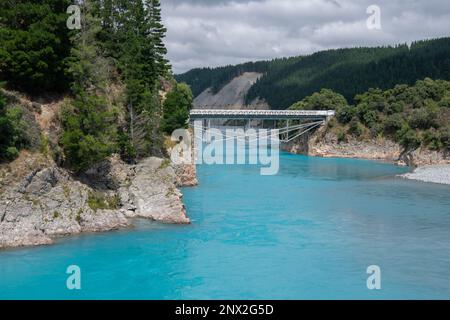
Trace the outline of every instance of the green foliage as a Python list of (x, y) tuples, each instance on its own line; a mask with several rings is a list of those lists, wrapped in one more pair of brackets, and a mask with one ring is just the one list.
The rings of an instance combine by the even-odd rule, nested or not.
[(439, 103), (439, 106), (443, 108), (450, 108), (450, 92), (444, 97), (443, 98)]
[(8, 106), (0, 90), (0, 161), (10, 161), (15, 159), (19, 155), (19, 150), (25, 147), (30, 143), (25, 131), (26, 125), (22, 119), (22, 108), (15, 106)]
[(420, 146), (422, 142), (420, 137), (417, 132), (413, 130), (406, 124), (396, 133), (397, 140), (400, 144), (405, 150), (412, 150), (416, 149)]
[(87, 205), (95, 212), (99, 210), (114, 210), (120, 207), (120, 199), (118, 195), (108, 196), (100, 192), (90, 192), (88, 196)]
[[(414, 86), (398, 85), (386, 91), (376, 90), (371, 89), (367, 92), (355, 97), (357, 117), (365, 126), (369, 128), (372, 136), (376, 136), (381, 133), (398, 142), (408, 151), (424, 145), (433, 150), (441, 150), (447, 148), (445, 135), (448, 119), (439, 117), (446, 114), (446, 98), (450, 88), (450, 82), (439, 80), (434, 81), (426, 77), (426, 79), (417, 81)], [(345, 114), (346, 107), (342, 111), (338, 110), (337, 117), (342, 124), (347, 124), (345, 117), (339, 114)]]
[[(195, 97), (202, 93), (205, 89), (211, 88), (214, 93), (218, 92), (229, 82), (236, 77), (241, 75), (246, 72), (253, 72), (266, 73), (271, 62), (265, 61), (267, 62), (251, 62), (235, 66), (228, 66), (216, 68), (206, 68), (194, 69), (180, 75), (176, 75), (175, 78), (178, 82), (183, 82), (189, 85)], [(284, 58), (279, 60), (285, 60)]]
[(336, 135), (339, 143), (342, 142), (346, 140), (346, 135), (345, 131), (341, 128), (338, 128), (336, 131)]
[(389, 137), (395, 136), (396, 132), (400, 130), (406, 123), (405, 119), (403, 118), (401, 114), (397, 113), (385, 118), (383, 124), (385, 136), (386, 135)]
[(66, 10), (72, 1), (66, 0), (43, 0), (39, 1), (22, 0), (18, 1), (0, 1), (0, 78), (7, 81), (10, 86), (26, 90), (33, 93), (38, 93), (45, 90), (63, 90), (67, 89), (69, 81), (65, 74), (66, 62), (70, 52), (69, 30), (66, 26), (67, 15)]
[(414, 129), (428, 129), (437, 126), (437, 111), (435, 108), (427, 107), (420, 107), (422, 108), (412, 110), (409, 116), (408, 121), (409, 126)]
[[(166, 50), (162, 41), (166, 30), (161, 22), (160, 2), (156, 0), (106, 1), (103, 6), (99, 6), (97, 1), (90, 0), (84, 3), (83, 29), (73, 37), (74, 46), (69, 69), (74, 79), (72, 91), (76, 94), (71, 106), (67, 107), (62, 114), (62, 120), (64, 132), (60, 141), (64, 149), (67, 165), (78, 173), (115, 152), (120, 152), (123, 158), (130, 161), (138, 157), (157, 153), (160, 140), (159, 126), (161, 112), (160, 108), (158, 86), (161, 77), (168, 75), (170, 67), (164, 57)], [(117, 66), (125, 87), (125, 104), (120, 115), (125, 121), (119, 121), (118, 108), (108, 100), (108, 85), (112, 83), (110, 71), (113, 66)], [(114, 26), (111, 17), (117, 22)]]
[(162, 128), (164, 132), (170, 135), (174, 130), (178, 129), (187, 128), (187, 121), (189, 117), (189, 112), (192, 107), (193, 98), (192, 93), (188, 85), (181, 83), (175, 86), (167, 95), (166, 99), (163, 106), (163, 119)]
[[(215, 92), (237, 75), (250, 71), (257, 71), (265, 74), (250, 88), (245, 101), (249, 103), (258, 97), (266, 100), (273, 109), (285, 109), (315, 92), (319, 92), (323, 88), (328, 88), (343, 95), (351, 103), (360, 104), (352, 99), (359, 93), (364, 92), (371, 88), (379, 88), (383, 90), (394, 87), (398, 84), (413, 85), (417, 80), (427, 77), (446, 80), (450, 80), (450, 38), (413, 42), (410, 48), (405, 44), (393, 47), (361, 48), (338, 49), (319, 52), (309, 56), (304, 56), (245, 64), (212, 69), (194, 69), (182, 75), (175, 76), (177, 80), (186, 82), (191, 86), (194, 96), (198, 96), (203, 90), (212, 87)], [(442, 92), (432, 86), (424, 85), (421, 94), (415, 98), (418, 103), (423, 100), (424, 95), (436, 100)]]
[(363, 136), (365, 129), (364, 127), (356, 117), (352, 119), (349, 124), (349, 128), (348, 132), (353, 135), (357, 137), (359, 137)]
[(77, 172), (81, 172), (87, 169), (92, 165), (105, 159), (113, 153), (117, 151), (117, 142), (115, 121), (116, 115), (108, 109), (105, 99), (91, 95), (80, 95), (70, 104), (65, 105), (62, 111), (61, 120), (64, 131), (60, 141), (66, 157), (65, 162), (67, 166)]
[(437, 130), (433, 128), (432, 128), (428, 130), (423, 133), (423, 143), (431, 150), (450, 150), (450, 125), (445, 127), (440, 128)]
[(343, 96), (328, 89), (322, 89), (321, 91), (305, 98), (303, 100), (292, 105), (289, 109), (294, 110), (335, 110), (347, 106), (348, 104), (346, 100)]
[(366, 92), (356, 95), (354, 99), (355, 105), (348, 105), (343, 97), (330, 90), (322, 90), (293, 105), (290, 109), (336, 109), (336, 120), (329, 123), (329, 127), (337, 136), (339, 142), (346, 140), (346, 135), (350, 134), (361, 139), (370, 137), (374, 138), (383, 136), (398, 142), (406, 150), (413, 150), (421, 146), (425, 146), (432, 150), (450, 150), (449, 145), (450, 130), (448, 124), (450, 114), (447, 108), (446, 102), (450, 91), (450, 82), (426, 78), (416, 82), (414, 86), (398, 85), (391, 89), (384, 91), (377, 89), (370, 89)]
[(129, 160), (133, 158), (156, 154), (161, 155), (162, 138), (160, 131), (160, 125), (162, 111), (159, 99), (160, 80), (169, 76), (170, 72), (170, 66), (165, 56), (167, 52), (163, 40), (167, 31), (162, 23), (160, 0), (132, 0), (128, 1), (108, 0), (99, 10), (99, 15), (103, 22), (103, 27), (99, 34), (100, 41), (105, 53), (115, 60), (126, 88), (125, 93), (126, 124), (120, 127), (119, 143), (120, 151), (125, 159)]
[(341, 106), (343, 107), (337, 109), (336, 112), (336, 117), (339, 122), (343, 124), (347, 124), (348, 123), (355, 117), (356, 117), (356, 108), (353, 106)]

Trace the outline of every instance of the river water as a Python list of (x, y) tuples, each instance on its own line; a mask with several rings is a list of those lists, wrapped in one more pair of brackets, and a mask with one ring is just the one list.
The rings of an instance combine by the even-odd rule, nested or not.
[[(403, 180), (395, 176), (408, 170), (378, 162), (343, 159), (324, 159), (282, 154), (280, 173), (274, 176), (261, 176), (258, 166), (198, 166), (199, 187), (184, 189), (185, 203), (193, 225), (185, 226), (164, 225), (137, 220), (133, 229), (108, 233), (65, 238), (53, 246), (0, 251), (0, 299), (286, 299), (450, 299), (450, 187)], [(81, 270), (81, 290), (68, 290), (66, 286), (68, 265), (78, 265)], [(373, 264), (381, 268), (381, 290), (368, 290), (366, 269)]]

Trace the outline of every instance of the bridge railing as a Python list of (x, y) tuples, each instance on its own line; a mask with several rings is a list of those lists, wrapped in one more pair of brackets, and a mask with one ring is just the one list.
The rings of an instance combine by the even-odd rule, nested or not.
[(288, 119), (298, 119), (315, 117), (320, 118), (326, 118), (331, 117), (335, 115), (335, 111), (331, 110), (262, 110), (205, 110), (195, 109), (190, 111), (190, 115), (191, 119), (198, 118), (239, 118), (243, 119), (250, 118), (256, 119), (257, 118)]

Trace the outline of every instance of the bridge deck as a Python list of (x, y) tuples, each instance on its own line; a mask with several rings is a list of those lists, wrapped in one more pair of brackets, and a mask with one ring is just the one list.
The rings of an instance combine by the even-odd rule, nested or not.
[(244, 120), (248, 119), (261, 120), (288, 120), (286, 119), (295, 120), (324, 120), (335, 115), (335, 112), (331, 110), (320, 111), (300, 110), (197, 110), (195, 109), (190, 111), (190, 120), (207, 119), (235, 119)]

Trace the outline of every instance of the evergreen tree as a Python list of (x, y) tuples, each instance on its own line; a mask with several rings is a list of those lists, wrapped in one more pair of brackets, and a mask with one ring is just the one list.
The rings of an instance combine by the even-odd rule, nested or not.
[(159, 0), (147, 0), (147, 4), (149, 12), (149, 16), (151, 24), (150, 27), (150, 35), (154, 50), (157, 67), (157, 71), (159, 76), (167, 76), (170, 69), (169, 61), (164, 56), (168, 53), (163, 40), (167, 31), (167, 30), (162, 23), (161, 13), (160, 2)]
[(294, 103), (324, 88), (328, 88), (344, 96), (351, 104), (356, 94), (364, 92), (371, 88), (378, 88), (385, 90), (393, 87), (397, 84), (413, 85), (417, 80), (427, 77), (437, 79), (450, 80), (450, 37), (438, 39), (421, 41), (412, 44), (410, 49), (405, 45), (369, 48), (352, 48), (322, 51), (311, 55), (288, 58), (216, 68), (195, 69), (175, 77), (177, 81), (186, 83), (190, 85), (195, 97), (210, 87), (215, 94), (226, 84), (235, 77), (240, 75), (244, 72), (256, 71), (264, 74), (250, 89), (246, 96), (246, 103), (250, 103), (256, 98), (262, 98), (274, 109), (286, 109)]
[(0, 89), (0, 162), (7, 160), (10, 161), (17, 157), (19, 150), (27, 146), (28, 144), (28, 140), (25, 133), (25, 128), (26, 124), (22, 121), (22, 110), (18, 107), (7, 107), (6, 100)]
[(192, 107), (193, 98), (192, 93), (189, 87), (185, 83), (176, 84), (176, 85), (167, 95), (163, 108), (164, 111), (162, 128), (166, 134), (171, 135), (174, 130), (178, 129), (187, 128), (187, 121), (189, 117), (189, 112)]
[(70, 53), (71, 44), (69, 38), (69, 30), (66, 26), (67, 15), (66, 11), (71, 2), (70, 0), (43, 0), (39, 1), (23, 0), (15, 1), (0, 1), (0, 78), (7, 81), (10, 86), (28, 91), (32, 93), (37, 93), (48, 90), (66, 90), (70, 81), (65, 74), (66, 60)]
[(100, 19), (94, 15), (95, 11), (92, 0), (84, 0), (83, 7), (82, 29), (73, 39), (74, 46), (69, 69), (74, 78), (72, 89), (75, 96), (73, 102), (67, 104), (63, 109), (61, 120), (64, 131), (60, 141), (66, 157), (66, 165), (75, 171), (80, 172), (87, 169), (92, 165), (104, 159), (117, 150), (117, 113), (114, 107), (109, 105), (105, 96), (105, 87), (108, 80), (108, 62), (103, 56), (97, 41), (97, 36), (101, 28)]

